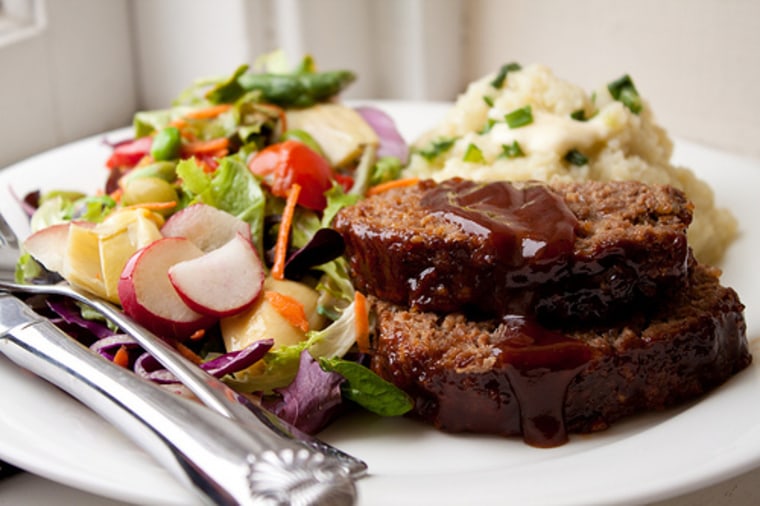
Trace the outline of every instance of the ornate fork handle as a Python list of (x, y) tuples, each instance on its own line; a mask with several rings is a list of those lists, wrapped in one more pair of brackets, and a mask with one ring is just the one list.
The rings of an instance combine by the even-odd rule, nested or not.
[(360, 478), (366, 474), (367, 466), (365, 462), (336, 448), (317, 438), (299, 431), (274, 415), (247, 400), (225, 384), (188, 361), (164, 341), (125, 315), (114, 305), (68, 284), (48, 285), (21, 285), (0, 280), (0, 290), (6, 290), (30, 293), (55, 294), (72, 298), (89, 306), (110, 320), (133, 338), (149, 353), (204, 403), (211, 409), (246, 426), (253, 431), (270, 430), (307, 448), (317, 450), (332, 458), (337, 459), (353, 478)]
[(11, 295), (0, 293), (0, 351), (15, 362), (65, 390), (115, 425), (157, 459), (176, 477), (193, 488), (205, 500), (214, 504), (352, 504), (355, 500), (355, 486), (345, 468), (336, 460), (291, 441), (280, 438), (266, 430), (255, 432), (244, 425), (166, 391), (103, 359), (70, 338), (66, 334)]

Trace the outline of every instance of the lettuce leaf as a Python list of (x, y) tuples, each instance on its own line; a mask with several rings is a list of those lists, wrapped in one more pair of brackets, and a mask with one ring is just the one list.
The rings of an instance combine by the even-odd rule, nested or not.
[(346, 379), (346, 383), (341, 388), (344, 397), (355, 402), (370, 412), (383, 416), (399, 416), (405, 414), (413, 408), (413, 401), (407, 394), (369, 369), (356, 362), (334, 358), (320, 358), (319, 363), (324, 370), (338, 373)]
[(240, 391), (269, 393), (278, 388), (284, 388), (292, 382), (298, 372), (300, 355), (306, 349), (315, 359), (341, 357), (349, 351), (355, 342), (355, 316), (353, 305), (349, 305), (342, 313), (340, 318), (322, 330), (307, 332), (307, 339), (299, 343), (270, 350), (254, 370), (249, 370), (225, 378), (226, 383)]
[(258, 181), (241, 161), (233, 157), (227, 157), (222, 159), (216, 171), (212, 174), (205, 173), (202, 167), (196, 163), (195, 159), (181, 160), (177, 166), (177, 174), (182, 181), (181, 189), (184, 206), (200, 202), (211, 205), (238, 217), (251, 225), (252, 237), (260, 250), (262, 246), (265, 210), (266, 206), (266, 195)]
[(343, 208), (354, 204), (362, 197), (357, 194), (349, 194), (344, 191), (342, 186), (334, 182), (333, 185), (325, 194), (327, 201), (327, 205), (323, 212), (321, 223), (322, 227), (326, 228), (330, 226), (336, 214)]
[(324, 371), (305, 349), (300, 355), (298, 373), (292, 383), (284, 388), (275, 390), (279, 397), (266, 397), (263, 402), (265, 407), (303, 432), (310, 434), (315, 434), (325, 427), (334, 417), (342, 404), (341, 385), (344, 380), (340, 374)]

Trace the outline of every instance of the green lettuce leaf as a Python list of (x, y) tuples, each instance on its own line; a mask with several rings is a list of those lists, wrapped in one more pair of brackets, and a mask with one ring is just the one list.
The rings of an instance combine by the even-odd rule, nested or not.
[(177, 174), (182, 181), (181, 189), (183, 196), (183, 205), (201, 202), (218, 208), (240, 218), (250, 224), (254, 241), (260, 248), (263, 240), (263, 232), (266, 203), (266, 195), (258, 181), (241, 161), (234, 157), (225, 157), (220, 163), (216, 171), (212, 174), (205, 173), (200, 165), (193, 159), (183, 160), (177, 164)]
[(319, 363), (323, 370), (335, 372), (343, 376), (346, 380), (341, 390), (344, 397), (357, 403), (367, 410), (382, 416), (400, 416), (411, 410), (414, 404), (411, 398), (404, 392), (391, 383), (382, 378), (369, 369), (355, 362), (334, 358), (320, 358)]
[(359, 195), (345, 193), (342, 186), (334, 182), (331, 188), (324, 194), (327, 199), (327, 205), (323, 212), (321, 223), (321, 227), (325, 228), (329, 227), (334, 217), (343, 208), (354, 204), (362, 197)]
[(14, 276), (15, 282), (21, 284), (31, 283), (35, 279), (44, 273), (44, 268), (28, 253), (22, 253), (19, 258), (16, 264)]
[(294, 345), (279, 347), (269, 351), (261, 361), (260, 366), (224, 378), (225, 382), (242, 391), (271, 393), (273, 389), (285, 387), (291, 383), (298, 371), (301, 351), (306, 350), (316, 359), (341, 357), (355, 344), (355, 313), (352, 306), (348, 306), (340, 318), (322, 330), (307, 332), (307, 339)]

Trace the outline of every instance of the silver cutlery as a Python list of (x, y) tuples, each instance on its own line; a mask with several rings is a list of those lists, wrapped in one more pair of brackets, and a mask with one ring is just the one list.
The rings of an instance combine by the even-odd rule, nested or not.
[(264, 409), (249, 401), (222, 382), (191, 363), (167, 343), (128, 317), (114, 305), (65, 282), (40, 284), (18, 284), (14, 282), (15, 267), (20, 251), (19, 243), (12, 229), (0, 213), (0, 291), (55, 295), (68, 297), (90, 306), (134, 338), (138, 343), (192, 392), (208, 407), (220, 414), (237, 422), (259, 438), (267, 439), (269, 445), (292, 443), (308, 452), (318, 452), (327, 458), (334, 460), (354, 479), (366, 474), (367, 467), (364, 462), (310, 435), (303, 433)]
[(70, 337), (17, 298), (7, 293), (0, 293), (0, 351), (12, 361), (65, 390), (113, 424), (155, 458), (172, 474), (195, 491), (208, 503), (221, 505), (286, 504), (318, 505), (323, 504), (354, 504), (356, 492), (353, 480), (337, 460), (266, 430), (257, 431), (165, 390), (102, 358)]

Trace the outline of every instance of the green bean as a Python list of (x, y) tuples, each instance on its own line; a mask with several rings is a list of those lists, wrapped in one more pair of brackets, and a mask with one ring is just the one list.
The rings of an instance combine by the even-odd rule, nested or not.
[(289, 106), (303, 108), (328, 99), (338, 94), (347, 86), (355, 80), (355, 74), (349, 71), (327, 71), (329, 72), (289, 74), (265, 74), (247, 73), (240, 75), (237, 81), (242, 88), (248, 91), (256, 90), (261, 92), (263, 100), (285, 107)]
[(217, 84), (205, 94), (205, 98), (214, 104), (225, 103), (233, 103), (246, 93), (246, 91), (237, 80), (249, 69), (248, 65), (240, 65), (232, 75), (223, 81)]
[(151, 155), (154, 159), (159, 161), (175, 159), (179, 157), (181, 145), (181, 138), (179, 129), (175, 127), (166, 127), (155, 134), (151, 149)]

